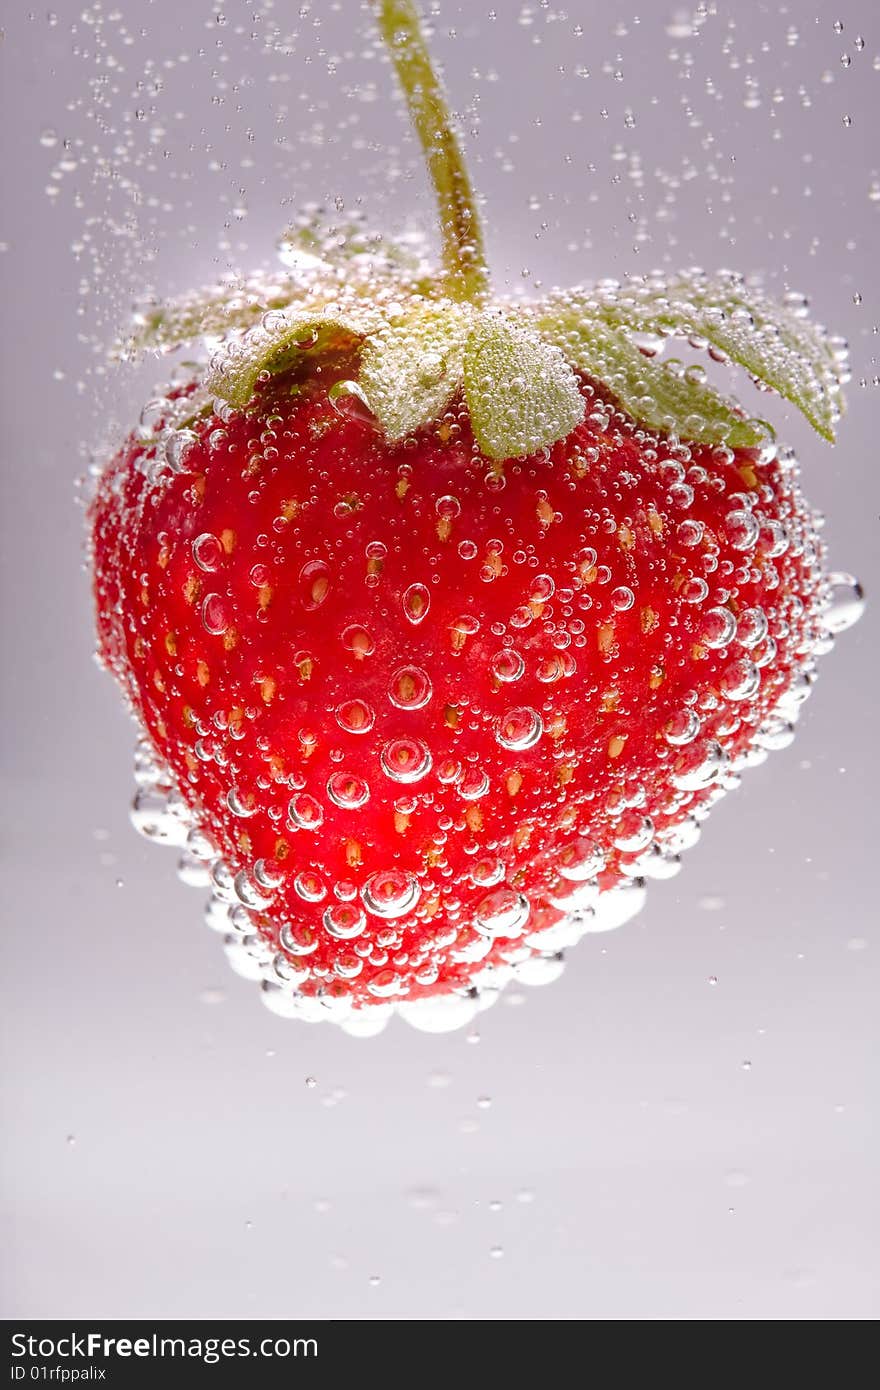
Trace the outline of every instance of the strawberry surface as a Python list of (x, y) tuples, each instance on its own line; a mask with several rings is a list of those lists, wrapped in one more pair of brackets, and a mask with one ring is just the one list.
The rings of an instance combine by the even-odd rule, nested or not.
[(314, 1017), (419, 1012), (420, 1000), (490, 998), (512, 973), (534, 981), (555, 971), (559, 949), (635, 909), (643, 876), (670, 876), (710, 806), (737, 778), (738, 769), (789, 738), (789, 721), (809, 686), (828, 592), (821, 547), (792, 462), (767, 451), (687, 444), (640, 428), (588, 379), (580, 378), (585, 418), (567, 437), (531, 457), (500, 462), (481, 455), (461, 401), (399, 445), (390, 445), (368, 416), (329, 402), (325, 388), (292, 396), (284, 377), (264, 384), (246, 411), (227, 408), (169, 434), (160, 407), (106, 469), (91, 511), (100, 654), (127, 693), (155, 760), (139, 798), (140, 823), (159, 837), (187, 838), (189, 868), (210, 867), (218, 921), (278, 1010)]

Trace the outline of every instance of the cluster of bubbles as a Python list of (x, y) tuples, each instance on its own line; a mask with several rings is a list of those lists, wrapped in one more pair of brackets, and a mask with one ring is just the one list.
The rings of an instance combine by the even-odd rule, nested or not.
[[(478, 965), (468, 984), (425, 998), (407, 998), (408, 987), (392, 967), (375, 973), (369, 981), (370, 1005), (356, 1007), (350, 987), (372, 946), (359, 947), (367, 927), (388, 924), (387, 942), (394, 941), (394, 926), (416, 909), (422, 892), (416, 876), (396, 867), (373, 872), (360, 887), (346, 881), (328, 886), (316, 871), (299, 871), (293, 884), (298, 900), (319, 912), (317, 929), (288, 921), (274, 944), (260, 928), (259, 915), (271, 906), (284, 877), (275, 863), (258, 859), (250, 870), (232, 868), (198, 824), (144, 736), (136, 750), (133, 825), (150, 841), (175, 847), (179, 854), (178, 874), (184, 883), (210, 891), (205, 920), (222, 936), (230, 964), (237, 973), (260, 984), (263, 1001), (275, 1014), (310, 1021), (335, 1021), (354, 1036), (378, 1033), (394, 1014), (424, 1031), (443, 1031), (469, 1024), (478, 1012), (492, 1005), (509, 982), (538, 986), (556, 980), (564, 967), (564, 952), (587, 934), (611, 930), (630, 920), (644, 905), (647, 880), (671, 878), (679, 871), (682, 853), (698, 841), (702, 822), (718, 799), (738, 784), (740, 772), (791, 742), (797, 718), (815, 679), (814, 659), (860, 617), (865, 602), (860, 585), (851, 575), (834, 573), (825, 577), (821, 609), (821, 635), (770, 716), (756, 730), (748, 749), (736, 759), (729, 759), (716, 739), (703, 739), (698, 711), (686, 706), (668, 719), (663, 735), (675, 758), (671, 780), (685, 804), (693, 796), (692, 811), (673, 825), (658, 828), (637, 802), (619, 807), (613, 844), (620, 857), (621, 880), (613, 888), (599, 888), (607, 856), (588, 838), (576, 834), (554, 857), (557, 887), (538, 905), (506, 883), (503, 860), (488, 854), (471, 865), (470, 882), (486, 891), (473, 912), (471, 944), (459, 946), (454, 925), (441, 943), (449, 960)], [(751, 699), (761, 669), (751, 658), (768, 641), (766, 617), (760, 608), (743, 609), (736, 619), (726, 608), (708, 609), (704, 641), (719, 647), (736, 642), (745, 655), (733, 658), (725, 673), (727, 699)], [(496, 736), (502, 747), (527, 748), (542, 732), (538, 711), (514, 706), (497, 721)], [(398, 740), (408, 746), (383, 750), (382, 766), (390, 780), (403, 783), (417, 779), (430, 752), (416, 740)], [(343, 771), (332, 775), (326, 791), (331, 801), (347, 807), (361, 806), (370, 792), (362, 780)], [(319, 799), (299, 791), (290, 799), (289, 824), (308, 832), (318, 828), (324, 815)], [(338, 956), (332, 972), (309, 966), (321, 934), (352, 947)], [(429, 987), (438, 977), (437, 959), (425, 952), (413, 971), (414, 984)], [(368, 721), (369, 708), (352, 699), (340, 714), (356, 729)], [(400, 684), (414, 698), (423, 689), (417, 675), (406, 669)], [(232, 814), (247, 818), (250, 810), (233, 789), (227, 799)], [(534, 929), (534, 907), (553, 909), (553, 920)], [(507, 679), (518, 677), (513, 663)]]

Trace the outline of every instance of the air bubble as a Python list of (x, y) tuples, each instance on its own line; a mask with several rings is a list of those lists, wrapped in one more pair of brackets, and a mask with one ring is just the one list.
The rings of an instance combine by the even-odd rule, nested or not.
[(192, 542), (192, 553), (194, 561), (203, 572), (211, 573), (218, 569), (223, 559), (223, 548), (217, 537), (209, 532), (204, 532)]
[(703, 643), (709, 648), (718, 649), (728, 646), (735, 637), (737, 624), (734, 615), (729, 609), (718, 607), (707, 610), (704, 616), (701, 634)]
[(431, 680), (421, 668), (414, 666), (404, 666), (395, 671), (391, 678), (388, 696), (396, 708), (407, 710), (416, 710), (422, 708), (430, 701), (432, 694)]
[(334, 804), (342, 809), (357, 809), (363, 806), (369, 800), (369, 787), (363, 779), (348, 772), (340, 771), (329, 777), (327, 784), (327, 792), (330, 799)]
[(507, 648), (496, 654), (490, 661), (490, 671), (497, 680), (506, 683), (514, 682), (522, 676), (525, 670), (525, 661), (519, 652), (513, 648)]
[(375, 713), (367, 703), (359, 699), (353, 699), (342, 703), (336, 709), (336, 719), (341, 728), (347, 732), (355, 734), (365, 734), (372, 728), (375, 721)]
[(588, 839), (580, 837), (562, 849), (556, 857), (556, 867), (561, 876), (571, 881), (580, 882), (592, 879), (604, 866), (605, 861), (603, 853), (595, 843)]
[(501, 746), (512, 751), (521, 751), (533, 747), (541, 737), (543, 730), (543, 722), (539, 713), (531, 707), (524, 706), (509, 710), (497, 720), (495, 736)]
[(862, 586), (855, 577), (847, 573), (834, 572), (827, 575), (825, 603), (821, 622), (828, 633), (835, 634), (841, 633), (855, 624), (861, 617), (865, 608), (865, 598)]
[(707, 739), (691, 745), (677, 756), (673, 764), (670, 777), (673, 786), (682, 791), (697, 791), (709, 786), (716, 781), (723, 771), (728, 760), (719, 742), (713, 739)]
[(530, 915), (530, 905), (526, 896), (507, 887), (500, 887), (485, 897), (476, 908), (473, 927), (482, 935), (490, 937), (515, 937), (520, 935)]
[(412, 738), (399, 738), (386, 744), (381, 753), (381, 764), (386, 775), (394, 781), (401, 783), (411, 783), (419, 780), (427, 774), (431, 767), (432, 761), (430, 752), (425, 744), (420, 740)]
[(352, 939), (360, 935), (366, 927), (366, 915), (355, 903), (335, 903), (325, 909), (322, 919), (325, 930), (335, 939), (344, 940)]
[(305, 793), (299, 793), (292, 798), (288, 805), (288, 815), (291, 825), (297, 829), (316, 831), (323, 822), (324, 816), (323, 809), (315, 797)]
[(404, 593), (402, 602), (405, 616), (413, 625), (419, 625), (425, 617), (430, 606), (430, 593), (424, 584), (416, 583), (409, 586)]
[(730, 545), (736, 550), (747, 550), (752, 548), (756, 545), (760, 532), (759, 523), (750, 511), (743, 509), (737, 509), (727, 514), (724, 524), (725, 531)]
[(203, 602), (201, 612), (202, 623), (207, 632), (213, 635), (222, 635), (227, 629), (229, 625), (225, 604), (221, 596), (215, 593), (211, 593), (206, 596)]
[(757, 692), (760, 686), (760, 671), (754, 663), (746, 658), (740, 658), (728, 665), (722, 673), (719, 682), (720, 691), (729, 699), (737, 701), (751, 699)]
[(690, 744), (700, 731), (701, 723), (699, 716), (692, 709), (683, 709), (670, 716), (664, 728), (664, 737), (668, 743), (674, 747)]
[(762, 643), (768, 635), (768, 621), (765, 613), (762, 608), (755, 607), (742, 610), (739, 615), (737, 621), (736, 640), (743, 647), (750, 649)]
[(362, 899), (367, 911), (373, 915), (388, 919), (394, 919), (405, 915), (411, 911), (418, 901), (420, 894), (419, 886), (413, 875), (401, 870), (386, 870), (375, 873), (368, 879), (361, 892)]

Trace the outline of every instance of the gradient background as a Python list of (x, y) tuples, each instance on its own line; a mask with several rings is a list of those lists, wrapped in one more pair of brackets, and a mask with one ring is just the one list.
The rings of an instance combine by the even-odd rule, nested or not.
[[(678, 880), (651, 886), (647, 911), (619, 933), (583, 941), (554, 987), (509, 993), (472, 1034), (425, 1037), (398, 1023), (370, 1042), (275, 1018), (226, 966), (219, 943), (201, 924), (199, 896), (176, 881), (173, 853), (141, 842), (127, 824), (133, 732), (110, 681), (94, 668), (81, 513), (73, 495), (85, 456), (134, 420), (162, 365), (106, 374), (96, 348), (150, 283), (168, 293), (266, 259), (294, 204), (313, 198), (363, 205), (389, 227), (430, 212), (418, 163), (358, 2), (228, 0), (122, 0), (53, 16), (12, 6), (1, 48), (4, 100), (3, 310), (3, 753), (5, 976), (4, 1312), (7, 1316), (118, 1317), (868, 1318), (878, 1313), (877, 932), (877, 605), (826, 659), (794, 748), (770, 757), (714, 815)], [(817, 316), (851, 339), (854, 377), (838, 449), (830, 451), (786, 408), (743, 390), (802, 452), (807, 493), (827, 514), (832, 563), (876, 584), (880, 23), (872, 0), (815, 6), (723, 0), (693, 9), (566, 0), (564, 6), (439, 3), (435, 39), (490, 217), (490, 257), (500, 285), (566, 282), (678, 263), (764, 270), (773, 289), (809, 288)]]

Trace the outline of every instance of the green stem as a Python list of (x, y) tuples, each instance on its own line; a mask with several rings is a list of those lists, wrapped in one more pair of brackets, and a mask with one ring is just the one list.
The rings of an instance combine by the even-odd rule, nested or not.
[(459, 301), (476, 301), (486, 292), (488, 280), (480, 223), (471, 182), (450, 118), (448, 106), (430, 58), (414, 4), (409, 0), (378, 0), (378, 23), (406, 99), (409, 113), (423, 149), (436, 196), (442, 233), (442, 251), (446, 294)]

